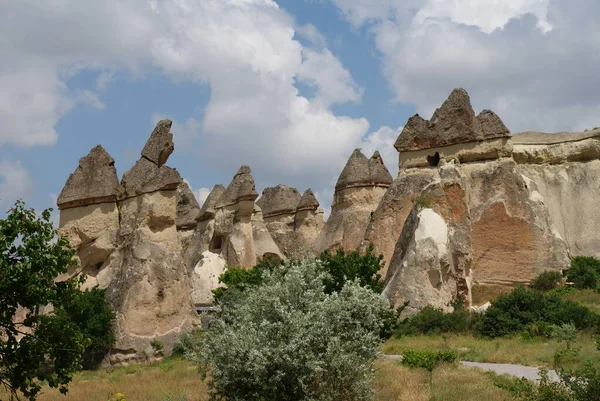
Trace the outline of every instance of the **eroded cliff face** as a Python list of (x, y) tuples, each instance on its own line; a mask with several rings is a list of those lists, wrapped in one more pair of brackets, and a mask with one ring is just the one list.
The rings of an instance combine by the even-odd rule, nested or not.
[(377, 208), (382, 198), (392, 183), (392, 178), (384, 164), (378, 151), (369, 159), (357, 148), (351, 155), (336, 184), (333, 202), (331, 208), (331, 213), (315, 242), (315, 250), (319, 253), (325, 251), (332, 251), (338, 248), (342, 248), (348, 251), (353, 251), (360, 247), (372, 214)]
[(100, 145), (92, 149), (69, 178), (59, 198), (60, 230), (76, 249), (81, 266), (72, 268), (71, 275), (81, 268), (88, 276), (87, 286), (97, 285), (108, 290), (107, 297), (117, 312), (117, 344), (108, 359), (112, 364), (140, 359), (152, 339), (162, 340), (168, 349), (180, 332), (194, 325), (193, 305), (212, 304), (212, 290), (220, 285), (217, 278), (228, 266), (253, 267), (261, 258), (295, 258), (324, 251), (366, 249), (371, 242), (384, 257), (385, 295), (397, 306), (409, 300), (408, 314), (429, 304), (449, 310), (456, 299), (469, 306), (473, 288), (488, 285), (512, 286), (526, 283), (543, 271), (567, 269), (571, 255), (600, 256), (600, 209), (594, 205), (600, 196), (600, 129), (576, 133), (549, 134), (530, 132), (512, 135), (496, 114), (487, 109), (476, 115), (465, 90), (455, 89), (428, 121), (417, 115), (408, 120), (394, 147), (399, 151), (399, 175), (393, 180), (377, 151), (369, 159), (358, 149), (353, 152), (337, 180), (330, 217), (325, 222), (315, 194), (309, 188), (301, 195), (297, 189), (281, 184), (264, 190), (259, 200), (249, 166), (242, 166), (226, 188), (217, 184), (201, 207), (176, 170), (165, 165), (174, 148), (169, 119), (158, 123), (134, 166), (118, 180), (113, 160)]
[[(578, 133), (546, 134), (529, 132), (512, 136), (494, 113), (486, 111), (475, 117), (467, 93), (456, 89), (428, 122), (417, 116), (410, 120), (396, 142), (400, 155), (400, 173), (383, 198), (369, 223), (363, 243), (374, 242), (377, 251), (384, 254), (387, 270), (385, 295), (397, 305), (408, 300), (411, 304), (406, 313), (414, 312), (426, 304), (446, 308), (457, 298), (469, 304), (472, 286), (491, 284), (512, 286), (526, 283), (545, 270), (561, 271), (568, 267), (570, 255), (599, 255), (600, 245), (593, 227), (600, 223), (600, 214), (593, 204), (599, 190), (600, 130)], [(446, 188), (450, 176), (461, 177), (451, 187), (460, 189), (451, 196), (438, 188)], [(460, 255), (445, 256), (435, 252), (443, 247), (447, 249), (460, 244)], [(461, 229), (453, 228), (457, 216), (463, 216)], [(421, 233), (437, 231), (435, 242)], [(461, 202), (448, 202), (453, 198)]]
[[(174, 148), (169, 120), (161, 120), (153, 131), (137, 163), (123, 175), (122, 182), (118, 183), (113, 159), (100, 147), (95, 147), (88, 156), (80, 161), (80, 165), (67, 182), (59, 200), (60, 215), (60, 232), (68, 237), (76, 248), (83, 270), (88, 276), (87, 286), (97, 285), (107, 289), (107, 299), (116, 314), (115, 330), (116, 342), (104, 363), (115, 364), (146, 359), (146, 353), (151, 353), (150, 341), (155, 340), (162, 341), (168, 354), (182, 331), (190, 329), (196, 318), (190, 294), (191, 285), (182, 256), (182, 250), (177, 231), (177, 188), (181, 181), (177, 171), (164, 165)], [(82, 190), (78, 183), (85, 180), (86, 175), (93, 184)]]

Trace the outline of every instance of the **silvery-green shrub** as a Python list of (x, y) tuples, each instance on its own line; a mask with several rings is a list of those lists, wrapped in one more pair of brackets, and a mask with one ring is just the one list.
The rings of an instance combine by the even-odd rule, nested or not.
[(339, 293), (327, 294), (324, 290), (324, 274), (317, 260), (306, 260), (287, 264), (265, 273), (264, 282), (259, 286), (248, 289), (243, 297), (224, 303), (210, 330), (203, 336), (198, 347), (188, 355), (207, 373), (213, 400), (243, 401), (292, 401), (309, 400), (313, 401), (368, 400), (373, 396), (370, 384), (373, 372), (373, 363), (378, 355), (379, 332), (384, 312), (389, 309), (389, 303), (379, 295), (355, 282), (348, 282)]

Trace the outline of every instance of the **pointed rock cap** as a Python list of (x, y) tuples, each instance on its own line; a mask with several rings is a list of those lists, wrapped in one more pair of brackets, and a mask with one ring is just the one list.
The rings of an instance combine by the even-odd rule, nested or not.
[(197, 219), (201, 211), (195, 196), (186, 182), (181, 179), (177, 191), (177, 204), (176, 227), (180, 229), (189, 229), (195, 227), (197, 224)]
[(215, 206), (216, 209), (235, 204), (240, 201), (247, 200), (251, 200), (253, 201), (259, 196), (255, 189), (255, 185), (254, 180), (250, 173), (251, 173), (250, 167), (244, 165), (239, 169), (226, 189), (217, 202)]
[(172, 120), (165, 119), (158, 122), (145, 145), (141, 153), (141, 155), (155, 164), (160, 167), (165, 164), (168, 158), (174, 152), (173, 134), (169, 132), (172, 125)]
[(335, 189), (337, 191), (349, 187), (372, 186), (380, 186), (389, 187), (393, 180), (384, 164), (379, 152), (376, 152), (370, 160), (359, 149), (355, 149), (350, 157), (338, 179)]
[(215, 207), (217, 202), (222, 195), (225, 191), (225, 186), (218, 184), (214, 186), (204, 202), (202, 206), (201, 211), (198, 217), (198, 221), (203, 221), (207, 220), (211, 218), (215, 215)]
[(305, 191), (300, 200), (297, 206), (297, 211), (306, 210), (313, 210), (313, 211), (317, 210), (320, 205), (316, 197), (310, 188)]
[(375, 151), (371, 158), (369, 160), (369, 172), (371, 180), (379, 184), (390, 185), (394, 182), (392, 177), (384, 163), (379, 151)]
[(121, 200), (147, 193), (151, 193), (161, 190), (174, 190), (178, 188), (181, 178), (177, 170), (164, 165), (160, 167), (144, 157), (141, 157), (132, 168), (123, 175), (119, 192), (118, 199)]
[(114, 164), (114, 160), (106, 151), (102, 146), (98, 145), (90, 151), (88, 155), (79, 160), (79, 165), (75, 171), (69, 177), (57, 200), (58, 209), (63, 209), (100, 203), (116, 202), (119, 188), (119, 184), (116, 170)]
[(489, 110), (484, 110), (476, 117), (470, 102), (470, 97), (463, 88), (454, 89), (446, 101), (434, 113), (431, 120), (425, 120), (417, 114), (409, 119), (394, 145), (399, 152), (419, 150), (497, 138), (510, 137), (510, 132), (495, 113)]
[(263, 190), (261, 198), (257, 201), (257, 205), (262, 209), (264, 218), (282, 214), (293, 214), (296, 212), (296, 208), (301, 198), (299, 191), (295, 188), (281, 184), (280, 184), (274, 187), (268, 187)]

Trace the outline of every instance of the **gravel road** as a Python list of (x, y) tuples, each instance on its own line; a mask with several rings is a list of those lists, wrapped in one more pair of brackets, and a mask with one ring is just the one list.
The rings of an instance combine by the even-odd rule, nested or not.
[[(539, 380), (539, 369), (535, 367), (513, 364), (485, 363), (465, 361), (460, 361), (461, 364), (468, 367), (472, 367), (481, 369), (485, 371), (491, 371), (501, 375), (506, 374), (519, 378), (523, 377), (532, 381)], [(557, 382), (559, 381), (559, 377), (554, 370), (550, 370), (548, 373), (550, 380)], [(385, 357), (395, 360), (402, 360), (402, 355), (385, 355)]]

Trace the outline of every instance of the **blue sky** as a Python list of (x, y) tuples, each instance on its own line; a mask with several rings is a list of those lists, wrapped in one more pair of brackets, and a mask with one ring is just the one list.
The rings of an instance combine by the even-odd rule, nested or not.
[(189, 181), (200, 201), (217, 182), (226, 185), (241, 164), (250, 164), (258, 189), (282, 183), (315, 190), (324, 209), (329, 207), (335, 181), (352, 149), (360, 147), (369, 155), (379, 149), (391, 173), (396, 174), (397, 155), (392, 145), (405, 121), (416, 112), (428, 117), (454, 87), (464, 87), (470, 93), (475, 109), (492, 108), (513, 132), (530, 129), (546, 131), (577, 130), (600, 125), (600, 80), (596, 72), (600, 57), (600, 5), (582, 0), (243, 0), (127, 0), (108, 2), (81, 0), (24, 0), (0, 3), (0, 121), (0, 207), (5, 210), (19, 197), (38, 209), (52, 206), (67, 178), (93, 146), (101, 143), (115, 159), (119, 176), (132, 166), (158, 118), (172, 118), (176, 149), (168, 163)]

